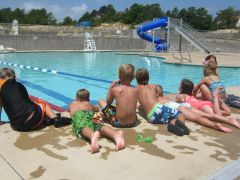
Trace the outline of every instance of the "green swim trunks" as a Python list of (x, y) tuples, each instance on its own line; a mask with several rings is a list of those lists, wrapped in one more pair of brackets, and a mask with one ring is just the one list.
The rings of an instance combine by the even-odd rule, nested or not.
[(94, 131), (99, 131), (103, 126), (103, 125), (99, 123), (99, 124), (93, 122), (92, 119), (94, 115), (94, 112), (90, 110), (79, 110), (81, 111), (77, 111), (72, 117), (72, 129), (73, 133), (77, 136), (80, 134), (81, 136), (82, 129), (87, 127), (92, 129)]

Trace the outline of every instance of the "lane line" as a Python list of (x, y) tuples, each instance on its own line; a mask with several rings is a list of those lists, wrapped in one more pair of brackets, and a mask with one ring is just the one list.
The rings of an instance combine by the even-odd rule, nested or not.
[(37, 71), (45, 73), (55, 74), (67, 76), (76, 77), (78, 78), (91, 80), (96, 81), (107, 83), (112, 83), (112, 81), (106, 80), (103, 79), (90, 77), (81, 75), (75, 74), (64, 72), (59, 71), (55, 70), (47, 69), (45, 68), (35, 67), (27, 65), (18, 64), (14, 63), (16, 64), (10, 62), (0, 61), (0, 64), (16, 67), (18, 67), (22, 69), (25, 69)]

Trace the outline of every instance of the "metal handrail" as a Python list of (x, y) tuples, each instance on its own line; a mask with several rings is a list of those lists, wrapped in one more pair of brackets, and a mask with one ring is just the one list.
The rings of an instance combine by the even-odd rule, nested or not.
[[(192, 61), (191, 56), (189, 51), (188, 50), (186, 51), (178, 51), (180, 55), (181, 58), (176, 57), (173, 51), (172, 54), (172, 55), (175, 59), (180, 60), (180, 63), (183, 63), (184, 60), (187, 60), (189, 62), (187, 63), (192, 63)], [(183, 54), (181, 54), (185, 52), (187, 52), (189, 59), (188, 59), (184, 57), (183, 58)]]
[(203, 41), (204, 41), (205, 37), (194, 29), (189, 25), (181, 20), (173, 18), (172, 18), (170, 23), (172, 27), (177, 28), (189, 38), (197, 45), (202, 49), (205, 51), (208, 51), (209, 48), (207, 47)]
[(192, 32), (192, 34), (196, 35), (197, 36), (201, 36), (199, 37), (204, 38), (204, 36), (193, 28), (188, 24), (186, 22), (179, 20), (181, 19), (172, 18), (171, 20), (171, 24), (174, 24), (179, 26), (180, 28), (185, 29)]

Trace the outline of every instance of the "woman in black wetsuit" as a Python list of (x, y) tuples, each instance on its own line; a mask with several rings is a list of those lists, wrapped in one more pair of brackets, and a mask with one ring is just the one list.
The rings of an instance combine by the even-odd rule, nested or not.
[(20, 82), (16, 81), (16, 78), (14, 70), (7, 68), (2, 68), (0, 71), (0, 114), (3, 107), (10, 121), (11, 126), (14, 130), (21, 131), (31, 131), (43, 128), (47, 125), (52, 125), (53, 123), (55, 127), (58, 127), (71, 124), (71, 119), (69, 118), (57, 116), (46, 103), (42, 100), (38, 100), (34, 102), (30, 100), (28, 93), (25, 87)]

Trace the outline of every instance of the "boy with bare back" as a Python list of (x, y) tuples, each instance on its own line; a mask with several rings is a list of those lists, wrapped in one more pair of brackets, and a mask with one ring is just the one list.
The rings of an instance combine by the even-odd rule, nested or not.
[(148, 69), (141, 68), (137, 70), (136, 75), (136, 79), (138, 84), (139, 102), (141, 107), (146, 114), (147, 116), (148, 122), (155, 124), (168, 124), (168, 131), (171, 132), (176, 135), (180, 136), (187, 135), (190, 133), (188, 128), (186, 127), (184, 123), (185, 119), (185, 116), (178, 111), (178, 110), (170, 108), (159, 103), (157, 96), (158, 91), (157, 90), (157, 85), (152, 84), (148, 84), (149, 78), (149, 74), (147, 70)]
[(77, 93), (76, 96), (76, 100), (75, 100), (69, 105), (68, 109), (72, 118), (72, 129), (75, 135), (78, 136), (79, 134), (91, 140), (91, 149), (93, 154), (99, 150), (98, 140), (101, 134), (105, 135), (105, 136), (110, 138), (115, 141), (116, 146), (115, 150), (120, 150), (124, 148), (125, 144), (123, 136), (123, 132), (121, 130), (117, 131), (108, 126), (104, 126), (101, 122), (101, 115), (98, 113), (94, 113), (99, 111), (100, 110), (98, 106), (93, 105), (89, 103), (90, 99), (90, 94), (88, 90), (84, 89), (80, 89)]
[[(131, 86), (131, 82), (134, 78), (134, 66), (130, 64), (122, 64), (124, 65), (120, 65), (118, 73), (119, 73), (119, 80), (115, 81), (111, 84), (107, 95), (106, 102), (103, 100), (99, 100), (99, 104), (102, 109), (102, 111), (105, 115), (106, 116), (110, 118), (109, 122), (112, 126), (121, 128), (125, 128), (132, 127), (136, 125), (136, 108), (138, 97), (138, 89)], [(112, 104), (114, 99), (115, 99), (116, 103), (116, 109), (115, 107), (110, 104)]]

